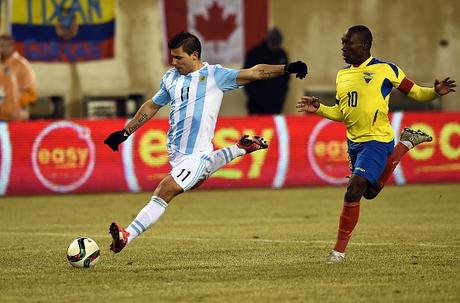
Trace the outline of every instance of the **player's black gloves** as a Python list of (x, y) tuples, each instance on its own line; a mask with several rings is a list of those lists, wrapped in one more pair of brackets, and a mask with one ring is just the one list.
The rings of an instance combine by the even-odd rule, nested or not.
[(296, 74), (296, 78), (302, 79), (306, 76), (308, 72), (308, 69), (307, 64), (301, 61), (297, 61), (295, 62), (289, 63), (284, 66), (284, 69), (287, 73), (292, 74)]
[(104, 144), (106, 144), (114, 151), (118, 151), (118, 146), (123, 142), (129, 137), (129, 133), (124, 129), (122, 130), (111, 133), (104, 141)]

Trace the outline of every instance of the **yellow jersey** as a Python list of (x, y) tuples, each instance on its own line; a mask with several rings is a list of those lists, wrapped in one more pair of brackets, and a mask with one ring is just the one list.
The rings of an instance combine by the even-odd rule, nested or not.
[(384, 62), (372, 57), (371, 57), (358, 66), (348, 66), (338, 71), (336, 79), (336, 106), (325, 106), (321, 104), (317, 114), (333, 120), (345, 122), (347, 130), (347, 138), (354, 142), (365, 142), (373, 140), (381, 142), (389, 142), (393, 140), (394, 136), (388, 115), (390, 94), (393, 88), (397, 88), (411, 97), (418, 101), (429, 101), (434, 99), (437, 95), (433, 88), (424, 88), (416, 85), (413, 81), (409, 80), (401, 69), (397, 66), (391, 63)]

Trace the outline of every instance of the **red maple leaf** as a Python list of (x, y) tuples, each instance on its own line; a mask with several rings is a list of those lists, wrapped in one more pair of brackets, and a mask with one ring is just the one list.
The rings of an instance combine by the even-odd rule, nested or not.
[(207, 8), (209, 16), (209, 20), (202, 15), (195, 16), (196, 30), (203, 36), (205, 40), (228, 40), (229, 37), (236, 28), (236, 14), (228, 15), (224, 20), (223, 15), (223, 9), (215, 0), (212, 5)]

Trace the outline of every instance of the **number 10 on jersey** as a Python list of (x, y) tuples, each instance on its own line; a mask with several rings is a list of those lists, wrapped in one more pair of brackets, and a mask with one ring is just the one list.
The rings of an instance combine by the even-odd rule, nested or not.
[(348, 101), (348, 106), (351, 107), (355, 107), (357, 106), (358, 98), (358, 93), (356, 91), (352, 91), (347, 93)]

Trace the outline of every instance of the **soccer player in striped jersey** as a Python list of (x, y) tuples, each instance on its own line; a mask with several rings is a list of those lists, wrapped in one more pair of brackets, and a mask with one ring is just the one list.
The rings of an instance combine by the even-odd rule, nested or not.
[(260, 64), (250, 68), (240, 70), (225, 68), (219, 65), (211, 65), (201, 61), (201, 44), (198, 38), (187, 32), (178, 34), (169, 41), (173, 67), (163, 76), (158, 92), (141, 106), (134, 117), (123, 130), (112, 132), (104, 142), (114, 151), (118, 151), (118, 145), (127, 139), (129, 135), (153, 117), (161, 107), (170, 103), (169, 127), (167, 146), (171, 168), (170, 174), (163, 179), (155, 190), (149, 202), (139, 213), (126, 230), (114, 221), (109, 228), (112, 239), (111, 250), (116, 253), (120, 252), (125, 246), (156, 222), (164, 212), (170, 201), (176, 196), (186, 191), (197, 187), (213, 173), (237, 157), (269, 147), (262, 137), (245, 135), (235, 144), (219, 150), (213, 151), (212, 139), (224, 92), (238, 88), (253, 81), (273, 78), (287, 74), (294, 74), (301, 79), (307, 75), (307, 65), (300, 61), (283, 65), (274, 65)]
[(385, 62), (371, 56), (370, 52), (372, 41), (372, 34), (366, 26), (358, 25), (348, 29), (342, 39), (342, 51), (345, 62), (351, 65), (339, 70), (336, 80), (336, 106), (324, 106), (317, 97), (303, 96), (297, 105), (299, 112), (315, 113), (331, 120), (343, 122), (347, 127), (348, 150), (351, 172), (352, 174), (345, 194), (343, 207), (339, 222), (338, 237), (335, 246), (326, 259), (326, 263), (339, 263), (345, 261), (345, 250), (352, 232), (358, 221), (361, 198), (371, 199), (375, 198), (391, 175), (403, 155), (410, 149), (423, 142), (433, 140), (430, 136), (420, 131), (415, 131), (405, 128), (401, 134), (399, 143), (394, 147), (394, 134), (388, 118), (389, 109), (388, 104), (391, 91), (396, 88), (415, 100), (421, 102), (427, 102), (454, 91), (455, 81), (448, 78), (441, 81), (435, 80), (434, 87), (421, 87), (408, 78), (400, 68), (394, 64)]

